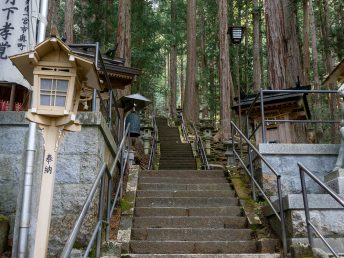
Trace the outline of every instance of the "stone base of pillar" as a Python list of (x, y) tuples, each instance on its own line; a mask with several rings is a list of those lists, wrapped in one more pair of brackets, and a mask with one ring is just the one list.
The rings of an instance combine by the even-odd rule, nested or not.
[(337, 168), (324, 176), (324, 180), (327, 185), (338, 194), (343, 194), (344, 192), (344, 169), (342, 168)]

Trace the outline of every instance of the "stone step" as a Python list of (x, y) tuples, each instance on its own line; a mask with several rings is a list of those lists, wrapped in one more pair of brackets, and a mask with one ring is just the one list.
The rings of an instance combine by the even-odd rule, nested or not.
[(222, 183), (226, 183), (228, 182), (224, 177), (220, 178), (221, 177), (215, 178), (186, 178), (188, 177), (183, 178), (169, 177), (140, 177), (139, 179), (139, 183), (168, 183), (177, 184), (181, 183), (188, 184), (203, 184)]
[(210, 184), (167, 184), (161, 183), (163, 184), (155, 183), (150, 184), (142, 183), (138, 185), (138, 190), (224, 190), (229, 188), (230, 187), (228, 183)]
[(168, 254), (204, 253), (212, 254), (215, 253), (248, 253), (252, 252), (253, 253), (257, 251), (256, 242), (257, 241), (251, 240), (247, 241), (184, 241), (130, 241), (130, 252), (134, 253), (153, 254), (161, 253)]
[(281, 258), (280, 254), (272, 254), (268, 253), (264, 254), (255, 254), (243, 253), (241, 254), (131, 254), (123, 256), (121, 257), (130, 258)]
[(186, 166), (171, 166), (173, 167), (169, 166), (162, 166), (159, 168), (166, 170), (170, 169), (173, 170), (180, 169), (178, 170), (191, 169), (196, 169), (196, 165), (190, 165)]
[(150, 176), (155, 177), (155, 176), (159, 177), (163, 176), (170, 177), (191, 178), (195, 178), (202, 177), (200, 178), (219, 177), (224, 177), (224, 172), (221, 170), (186, 170), (182, 171), (178, 170), (175, 171), (171, 170), (165, 170), (167, 171), (161, 170), (143, 170), (139, 172), (139, 176), (143, 176), (146, 177)]
[(140, 228), (133, 228), (131, 232), (131, 239), (134, 240), (162, 241), (219, 241), (252, 240), (252, 231), (249, 229), (206, 229), (202, 228), (198, 229), (192, 228), (148, 228), (144, 229)]
[(180, 191), (176, 190), (166, 191), (157, 191), (159, 190), (151, 191), (137, 191), (137, 196), (140, 197), (234, 197), (236, 193), (232, 190), (228, 189), (229, 190), (208, 191)]
[(214, 228), (222, 228), (242, 229), (246, 227), (247, 223), (246, 218), (242, 217), (232, 216), (202, 216), (204, 217), (191, 216), (187, 217), (183, 216), (176, 216), (162, 217), (157, 216), (153, 217), (134, 217), (133, 222), (133, 227), (136, 228)]
[(230, 206), (234, 206), (239, 204), (237, 198), (229, 197), (136, 197), (136, 207), (217, 207)]
[(206, 208), (200, 207), (189, 208), (177, 207), (139, 207), (135, 208), (135, 216), (143, 216), (141, 217), (150, 216), (155, 216), (159, 217), (166, 216), (190, 216), (195, 217), (200, 216), (198, 217), (205, 216), (242, 216), (242, 211), (241, 207), (237, 206), (229, 206), (227, 207), (204, 207)]

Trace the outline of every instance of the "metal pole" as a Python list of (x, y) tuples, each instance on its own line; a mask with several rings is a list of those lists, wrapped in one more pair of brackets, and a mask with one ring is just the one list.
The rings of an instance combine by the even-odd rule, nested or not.
[[(101, 180), (100, 190), (99, 197), (98, 216), (98, 222), (100, 222), (103, 220), (103, 216), (104, 200), (104, 193), (105, 177), (105, 173), (104, 173)], [(100, 253), (102, 238), (102, 224), (101, 222), (99, 228), (98, 230), (96, 248), (96, 258), (98, 258), (100, 257)]]
[(18, 248), (18, 258), (24, 258), (28, 257), (27, 253), (28, 241), (28, 236), (30, 225), (30, 215), (31, 195), (32, 191), (33, 171), (33, 167), (35, 156), (36, 148), (35, 150), (36, 140), (36, 123), (30, 122), (29, 126), (28, 139), (28, 143), (26, 151), (26, 165), (24, 177), (24, 186), (22, 198), (21, 214), (20, 221), (19, 229)]
[[(248, 145), (248, 151), (249, 165), (249, 169), (251, 176), (251, 183), (252, 197), (256, 202), (256, 192), (254, 180), (254, 170), (253, 166), (252, 161), (251, 147)], [(248, 125), (249, 121), (248, 116), (246, 116), (246, 136), (248, 140), (249, 138), (249, 127)]]
[[(24, 258), (28, 257), (28, 236), (30, 225), (30, 211), (32, 191), (33, 172), (33, 168), (35, 156), (36, 148), (35, 150), (36, 142), (36, 132), (37, 124), (32, 122), (29, 123), (28, 142), (26, 153), (26, 162), (24, 176), (24, 186), (22, 198), (21, 211), (20, 221), (19, 226), (18, 249), (18, 258)], [(45, 40), (46, 25), (47, 23), (46, 19), (48, 11), (48, 0), (40, 0), (40, 17), (38, 26), (37, 37), (37, 44)]]
[(106, 234), (106, 241), (109, 241), (110, 233), (110, 219), (111, 205), (112, 187), (112, 176), (111, 178), (108, 174), (108, 187), (107, 192), (108, 190), (107, 199), (107, 217)]
[(109, 119), (109, 127), (111, 130), (112, 126), (112, 107), (113, 103), (112, 99), (113, 101), (112, 96), (113, 92), (112, 88), (110, 89), (109, 90), (109, 104), (108, 102), (109, 111), (108, 109), (109, 115), (108, 113)]
[(262, 143), (266, 143), (266, 133), (265, 124), (264, 107), (264, 98), (263, 89), (260, 89), (260, 101), (261, 117), (262, 133)]
[[(98, 69), (98, 65), (99, 49), (99, 42), (96, 42), (95, 45), (95, 63), (96, 69)], [(96, 102), (97, 90), (95, 89), (93, 90), (92, 107), (92, 112), (96, 112)]]
[(283, 252), (286, 257), (287, 254), (287, 240), (285, 224), (284, 209), (283, 201), (282, 198), (281, 181), (281, 177), (279, 174), (277, 177), (277, 186), (279, 202), (280, 215), (281, 223), (282, 236)]
[(308, 238), (310, 246), (313, 247), (314, 245), (313, 239), (312, 236), (312, 229), (310, 225), (310, 216), (309, 211), (308, 200), (307, 196), (305, 180), (304, 176), (304, 172), (302, 168), (300, 166), (299, 172), (300, 170), (300, 176), (302, 189), (302, 193), (305, 210), (305, 215), (306, 223), (308, 234)]
[(48, 0), (41, 0), (40, 3), (40, 11), (38, 28), (37, 37), (37, 44), (38, 44), (44, 41), (45, 39), (47, 21), (48, 7)]

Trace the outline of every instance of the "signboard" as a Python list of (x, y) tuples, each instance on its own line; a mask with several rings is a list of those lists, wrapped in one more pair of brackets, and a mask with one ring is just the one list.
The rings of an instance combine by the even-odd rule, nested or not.
[(31, 87), (18, 70), (14, 67), (9, 59), (10, 56), (24, 52), (26, 52), (33, 48), (35, 44), (36, 20), (32, 14), (37, 14), (38, 0), (0, 0), (0, 65), (0, 82), (2, 81), (19, 84), (31, 89)]

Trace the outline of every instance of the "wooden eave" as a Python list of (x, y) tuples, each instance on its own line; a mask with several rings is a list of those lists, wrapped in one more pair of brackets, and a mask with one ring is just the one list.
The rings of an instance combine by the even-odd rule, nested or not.
[(338, 82), (339, 83), (343, 83), (344, 81), (344, 58), (332, 71), (326, 78), (323, 82), (322, 84), (324, 85), (328, 85), (329, 84)]
[(100, 90), (100, 86), (98, 74), (95, 67), (94, 63), (87, 59), (76, 55), (60, 40), (56, 38), (49, 38), (36, 46), (34, 50), (9, 57), (13, 63), (23, 75), (26, 80), (33, 86), (33, 71), (34, 67), (38, 65), (41, 59), (45, 56), (54, 51), (61, 51), (65, 53), (68, 57), (67, 63), (70, 63), (71, 66), (78, 68), (78, 75), (81, 80), (85, 81), (88, 87), (93, 88)]
[[(306, 118), (311, 118), (311, 115), (307, 99), (307, 93), (286, 93), (280, 92), (282, 93), (271, 93), (264, 96), (264, 110), (265, 112), (274, 110), (279, 109), (282, 107), (286, 107), (286, 104), (294, 103), (294, 105), (301, 100), (303, 104), (303, 108), (306, 113)], [(249, 109), (255, 97), (250, 97), (245, 99), (242, 99), (240, 103), (241, 110), (244, 114)], [(251, 112), (258, 113), (260, 114), (260, 105), (261, 101), (258, 99), (255, 104)], [(232, 106), (232, 110), (234, 110), (238, 115), (239, 111), (239, 104), (237, 104)], [(303, 86), (302, 89), (309, 90), (311, 86)]]

